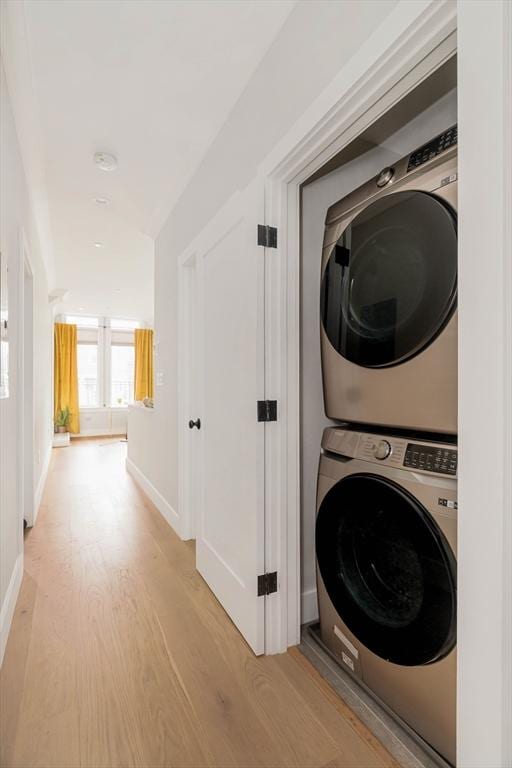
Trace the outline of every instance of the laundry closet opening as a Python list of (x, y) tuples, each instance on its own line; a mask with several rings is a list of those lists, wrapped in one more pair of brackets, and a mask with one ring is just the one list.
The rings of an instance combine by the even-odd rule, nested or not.
[(315, 627), (320, 642), (341, 670), (355, 680), (426, 747), (450, 763), (455, 764), (457, 463), (457, 63), (452, 56), (311, 176), (301, 187), (301, 315), (300, 414), (301, 436), (301, 624)]

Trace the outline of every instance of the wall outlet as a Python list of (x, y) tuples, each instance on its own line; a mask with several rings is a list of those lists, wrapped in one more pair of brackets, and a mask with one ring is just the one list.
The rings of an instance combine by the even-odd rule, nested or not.
[(158, 386), (162, 386), (164, 383), (164, 373), (162, 372), (157, 372), (156, 377), (156, 385)]

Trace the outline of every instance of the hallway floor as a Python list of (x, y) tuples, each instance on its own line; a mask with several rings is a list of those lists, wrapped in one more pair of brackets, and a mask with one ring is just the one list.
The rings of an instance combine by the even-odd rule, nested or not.
[(70, 448), (55, 449), (37, 525), (25, 536), (25, 574), (2, 669), (0, 691), (1, 768), (139, 768), (284, 766), (338, 768), (397, 767), (393, 759), (296, 650), (274, 657), (255, 658), (194, 567), (194, 544), (181, 542), (125, 470), (126, 445), (115, 439), (75, 441)]

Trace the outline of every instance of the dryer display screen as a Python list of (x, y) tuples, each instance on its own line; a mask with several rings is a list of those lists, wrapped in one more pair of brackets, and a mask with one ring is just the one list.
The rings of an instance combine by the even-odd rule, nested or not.
[(454, 125), (443, 133), (421, 147), (410, 155), (407, 170), (408, 172), (428, 161), (432, 159), (445, 150), (457, 144), (457, 125)]
[(406, 450), (403, 466), (410, 468), (449, 475), (456, 475), (457, 469), (457, 449), (452, 449), (419, 444), (409, 443)]

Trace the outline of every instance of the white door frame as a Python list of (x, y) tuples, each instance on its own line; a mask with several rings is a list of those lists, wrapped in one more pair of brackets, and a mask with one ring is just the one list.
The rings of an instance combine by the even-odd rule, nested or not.
[(459, 281), (458, 316), (459, 338), (459, 456), (458, 617), (458, 763), (466, 768), (494, 768), (512, 765), (512, 309), (512, 7), (510, 0), (458, 3), (459, 56), (459, 212)]
[(178, 491), (179, 534), (184, 541), (195, 537), (195, 523), (197, 516), (193, 508), (194, 490), (200, 481), (199, 475), (201, 471), (199, 459), (201, 452), (200, 447), (194, 452), (193, 437), (197, 437), (188, 427), (188, 420), (200, 417), (200, 412), (196, 413), (198, 406), (198, 396), (197, 387), (193, 383), (194, 370), (200, 351), (197, 346), (198, 340), (196, 330), (200, 321), (197, 315), (193, 321), (193, 311), (200, 312), (197, 290), (197, 249), (193, 247), (184, 253), (178, 264), (178, 375), (177, 379), (178, 395), (178, 470), (179, 474)]
[[(19, 233), (19, 323), (18, 394), (18, 421), (20, 428), (19, 457), (19, 493), (21, 516), (21, 524), (25, 518), (28, 526), (34, 525), (37, 512), (35, 507), (34, 464), (35, 437), (34, 432), (35, 398), (34, 381), (34, 272), (29, 253), (28, 245), (24, 231), (21, 229)], [(30, 287), (30, 296), (26, 290), (27, 280)], [(27, 352), (31, 351), (30, 359), (27, 360)]]

